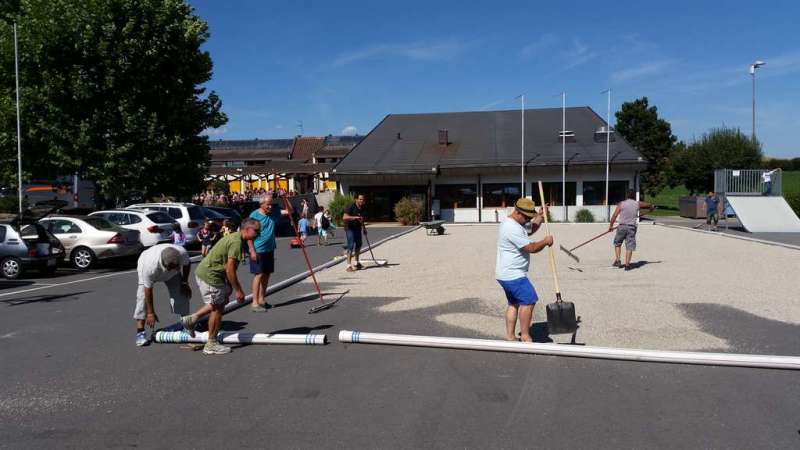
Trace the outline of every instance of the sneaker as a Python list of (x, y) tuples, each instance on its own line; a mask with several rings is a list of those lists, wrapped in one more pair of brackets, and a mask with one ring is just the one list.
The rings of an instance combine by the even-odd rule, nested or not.
[(216, 342), (207, 342), (204, 346), (203, 350), (203, 354), (210, 355), (220, 355), (230, 353), (231, 351), (230, 347), (220, 344)]
[(621, 261), (620, 260), (616, 260), (612, 263), (612, 267), (618, 267), (616, 268), (622, 267)]
[(144, 346), (148, 344), (149, 340), (146, 336), (146, 331), (136, 332), (136, 338), (135, 342), (138, 347)]
[(181, 316), (181, 324), (191, 337), (195, 337), (195, 329), (196, 323), (192, 319), (192, 315)]
[(628, 265), (625, 265), (624, 268), (625, 271), (630, 271), (631, 269), (632, 268)]

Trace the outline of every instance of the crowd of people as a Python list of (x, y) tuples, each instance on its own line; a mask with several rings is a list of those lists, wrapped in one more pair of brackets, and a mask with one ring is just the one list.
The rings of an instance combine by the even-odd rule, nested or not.
[(218, 191), (210, 190), (194, 194), (192, 197), (192, 203), (201, 206), (213, 206), (218, 205), (228, 207), (236, 206), (248, 202), (258, 202), (260, 198), (266, 195), (270, 195), (281, 196), (285, 194), (292, 198), (298, 194), (292, 190), (287, 192), (280, 188), (276, 190), (266, 189), (247, 189), (245, 193), (235, 192), (227, 193), (223, 191)]

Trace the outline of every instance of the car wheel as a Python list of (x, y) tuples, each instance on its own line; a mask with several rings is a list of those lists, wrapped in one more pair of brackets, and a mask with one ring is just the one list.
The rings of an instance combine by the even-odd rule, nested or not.
[(91, 266), (95, 259), (95, 255), (89, 248), (85, 247), (79, 247), (72, 251), (71, 257), (71, 261), (74, 267), (79, 270), (88, 270)]
[(21, 275), (22, 271), (22, 267), (21, 260), (17, 258), (13, 257), (6, 257), (0, 264), (0, 269), (4, 278), (9, 279), (17, 279)]

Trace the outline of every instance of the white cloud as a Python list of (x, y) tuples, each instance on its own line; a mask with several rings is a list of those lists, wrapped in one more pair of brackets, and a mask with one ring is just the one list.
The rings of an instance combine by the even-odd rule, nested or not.
[(671, 60), (663, 60), (665, 61), (660, 61), (641, 64), (640, 65), (629, 69), (625, 69), (614, 72), (611, 76), (612, 80), (619, 82), (622, 81), (628, 81), (636, 78), (659, 75), (666, 69), (675, 63)]
[(216, 136), (225, 134), (228, 130), (227, 126), (223, 126), (219, 128), (208, 128), (201, 132), (201, 135), (212, 136)]
[(520, 56), (525, 58), (537, 55), (548, 49), (550, 49), (559, 43), (558, 37), (549, 33), (543, 35), (537, 40), (523, 47), (520, 52)]
[(412, 43), (396, 44), (379, 44), (339, 54), (331, 64), (335, 67), (339, 67), (364, 60), (381, 57), (396, 56), (415, 61), (425, 61), (450, 60), (465, 52), (470, 45), (457, 39), (446, 39), (434, 41), (420, 41)]
[(340, 131), (341, 136), (342, 135), (347, 136), (354, 136), (358, 134), (358, 130), (355, 126), (349, 125), (345, 127)]
[(573, 47), (563, 52), (562, 55), (568, 63), (564, 68), (564, 70), (568, 70), (584, 64), (597, 57), (599, 53), (593, 50), (582, 42), (576, 37), (573, 41)]

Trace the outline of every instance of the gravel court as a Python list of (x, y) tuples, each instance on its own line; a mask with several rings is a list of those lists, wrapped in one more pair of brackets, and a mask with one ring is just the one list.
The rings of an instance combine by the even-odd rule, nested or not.
[[(612, 267), (613, 251), (610, 235), (578, 250), (579, 264), (557, 248), (561, 244), (570, 248), (606, 230), (607, 224), (551, 224), (551, 230), (557, 240), (554, 247), (564, 300), (574, 301), (582, 322), (576, 341), (586, 345), (667, 350), (689, 350), (800, 355), (800, 304), (796, 300), (796, 288), (788, 268), (800, 266), (800, 251), (718, 236), (644, 224), (639, 227), (633, 270), (628, 272)], [(444, 236), (427, 236), (422, 229), (377, 248), (376, 258), (385, 259), (402, 270), (373, 269), (345, 275), (334, 269), (319, 274), (319, 280), (352, 290), (350, 296), (361, 299), (398, 297), (379, 306), (378, 310), (387, 314), (410, 311), (429, 312), (440, 322), (464, 331), (462, 335), (502, 339), (505, 299), (494, 278), (496, 224), (450, 224)], [(547, 341), (544, 306), (555, 299), (546, 250), (532, 256), (532, 278), (540, 298), (536, 308), (534, 334), (537, 340)], [(364, 331), (404, 333), (404, 329), (382, 329), (373, 325), (360, 328)], [(569, 342), (571, 335), (557, 335), (548, 337), (556, 342)], [(543, 229), (533, 236), (541, 240)]]

